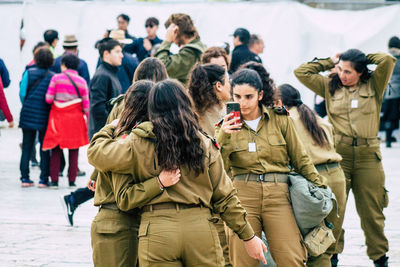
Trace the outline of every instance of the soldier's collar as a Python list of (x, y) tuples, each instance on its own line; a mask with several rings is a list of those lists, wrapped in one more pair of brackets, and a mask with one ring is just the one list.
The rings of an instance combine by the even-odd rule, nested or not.
[(266, 117), (268, 120), (270, 117), (270, 110), (264, 105), (261, 106), (262, 119), (264, 119)]

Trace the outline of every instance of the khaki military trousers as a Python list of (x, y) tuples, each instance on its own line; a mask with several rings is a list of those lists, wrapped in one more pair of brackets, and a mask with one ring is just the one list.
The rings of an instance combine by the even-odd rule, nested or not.
[[(291, 205), (288, 184), (284, 183), (247, 181), (234, 180), (234, 185), (238, 192), (238, 196), (242, 205), (247, 211), (247, 219), (259, 238), (264, 230), (266, 236), (270, 251), (273, 258), (278, 267), (289, 267), (303, 266), (307, 258), (306, 249), (303, 243), (302, 238), (294, 217)], [(229, 250), (231, 262), (234, 267), (258, 267), (260, 262), (248, 256), (243, 243), (232, 230), (228, 229), (228, 238)]]
[(321, 255), (317, 257), (309, 257), (307, 264), (308, 267), (330, 267), (331, 265), (330, 259), (332, 254), (339, 253), (337, 246), (342, 229), (346, 204), (346, 179), (342, 169), (339, 165), (330, 169), (327, 164), (324, 168), (317, 168), (320, 174), (327, 178), (329, 187), (331, 188), (336, 197), (337, 203), (337, 210), (335, 206), (327, 217), (326, 220), (334, 225), (333, 232), (336, 242), (329, 247), (326, 252)]
[[(388, 251), (388, 241), (384, 233), (384, 227), (385, 217), (382, 210), (388, 205), (388, 199), (387, 192), (385, 188), (385, 176), (381, 161), (382, 159), (379, 144), (374, 145), (350, 146), (351, 145), (338, 144), (336, 150), (343, 158), (341, 165), (344, 171), (346, 178), (346, 189), (347, 197), (351, 188), (354, 195), (356, 208), (361, 222), (361, 227), (364, 233), (367, 250), (367, 254), (371, 260), (377, 260)], [(344, 244), (344, 231), (342, 231), (338, 245), (338, 249), (342, 252)]]
[(135, 267), (137, 263), (138, 239), (138, 230), (140, 222), (140, 215), (136, 214), (130, 214), (115, 210), (101, 208), (91, 224), (91, 241), (93, 252), (93, 262), (95, 267), (109, 267), (118, 266)]
[(227, 241), (226, 233), (225, 228), (225, 224), (223, 220), (221, 219), (219, 215), (215, 214), (214, 213), (214, 217), (218, 218), (215, 223), (216, 230), (217, 230), (221, 248), (222, 248), (224, 260), (225, 262), (225, 267), (232, 267), (229, 257), (229, 249)]
[(197, 207), (186, 209), (171, 209), (155, 210), (142, 213), (142, 219), (139, 230), (139, 259), (140, 267), (146, 267), (150, 266), (159, 267), (171, 266), (200, 267), (224, 267), (224, 262), (217, 232), (209, 209), (202, 207)]

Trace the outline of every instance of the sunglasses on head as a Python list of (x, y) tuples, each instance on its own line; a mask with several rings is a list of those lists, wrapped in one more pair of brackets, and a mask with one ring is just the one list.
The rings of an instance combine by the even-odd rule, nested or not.
[(152, 24), (147, 24), (146, 23), (145, 28), (149, 28), (147, 27), (152, 28), (155, 26)]

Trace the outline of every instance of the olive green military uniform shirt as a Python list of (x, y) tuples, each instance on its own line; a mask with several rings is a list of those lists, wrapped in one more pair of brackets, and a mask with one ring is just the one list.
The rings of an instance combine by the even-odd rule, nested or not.
[[(292, 122), (287, 115), (279, 115), (269, 108), (262, 106), (262, 115), (256, 131), (253, 130), (242, 120), (243, 125), (241, 131), (231, 134), (225, 133), (222, 129), (216, 131), (217, 140), (221, 147), (221, 152), (226, 170), (231, 169), (233, 176), (250, 173), (256, 174), (273, 173), (290, 173), (289, 165), (293, 166), (295, 170), (309, 180), (320, 186), (326, 186), (326, 178), (320, 175), (315, 168), (302, 143), (296, 132)], [(249, 143), (256, 143), (256, 152), (250, 152)]]
[(203, 43), (202, 44), (199, 38), (193, 40), (189, 43), (185, 45), (180, 49), (178, 54), (171, 55), (170, 52), (171, 43), (167, 41), (163, 41), (160, 47), (155, 55), (155, 57), (161, 60), (164, 64), (167, 70), (168, 76), (178, 80), (185, 85), (187, 81), (188, 77), (187, 77), (191, 69), (195, 64), (195, 63), (200, 61), (201, 56), (206, 47)]
[(326, 163), (341, 162), (342, 158), (335, 150), (334, 142), (333, 127), (330, 123), (326, 122), (320, 117), (316, 115), (317, 122), (319, 126), (323, 129), (327, 138), (328, 144), (322, 147), (317, 144), (316, 143), (309, 132), (304, 125), (300, 118), (300, 115), (296, 107), (293, 107), (288, 110), (290, 115), (293, 120), (294, 125), (299, 137), (305, 146), (307, 153), (311, 158), (314, 165)]
[[(115, 203), (115, 198), (112, 185), (112, 176), (115, 180), (119, 178), (116, 176), (120, 176), (123, 174), (111, 174), (111, 172), (102, 172), (95, 169), (91, 175), (90, 179), (96, 181), (96, 185), (94, 199), (94, 205), (99, 206), (104, 204), (108, 204)], [(107, 119), (107, 124), (111, 123), (111, 122), (120, 117), (121, 114), (124, 108), (124, 95), (121, 95), (112, 102), (113, 108), (109, 115)]]
[(224, 108), (219, 106), (220, 105), (214, 105), (207, 110), (202, 114), (198, 114), (200, 127), (206, 133), (211, 136), (215, 136), (215, 126), (224, 116)]
[(222, 158), (212, 140), (201, 134), (201, 140), (205, 155), (204, 159), (205, 170), (196, 177), (192, 170), (187, 166), (180, 166), (181, 177), (178, 183), (161, 191), (155, 177), (160, 173), (161, 169), (157, 162), (155, 150), (155, 136), (153, 132), (153, 125), (149, 122), (144, 122), (136, 127), (126, 139), (113, 139), (114, 126), (108, 124), (94, 136), (88, 149), (88, 158), (90, 164), (100, 171), (132, 175), (124, 180), (122, 176), (117, 179), (112, 179), (114, 192), (118, 207), (124, 211), (151, 204), (171, 202), (186, 204), (200, 204), (220, 214), (222, 218), (231, 229), (242, 239), (250, 239), (255, 233), (246, 219), (246, 211), (241, 207), (236, 190), (224, 171)]
[(345, 86), (335, 91), (334, 96), (329, 93), (329, 83), (332, 78), (324, 77), (318, 73), (331, 69), (335, 66), (331, 59), (319, 59), (315, 61), (303, 64), (294, 71), (295, 74), (299, 81), (320, 96), (325, 98), (328, 116), (335, 129), (334, 133), (356, 138), (376, 138), (378, 133), (380, 114), (384, 92), (392, 73), (396, 59), (387, 54), (381, 53), (367, 55), (368, 64), (376, 64), (377, 66), (370, 79), (365, 82), (360, 81), (356, 87), (351, 89)]

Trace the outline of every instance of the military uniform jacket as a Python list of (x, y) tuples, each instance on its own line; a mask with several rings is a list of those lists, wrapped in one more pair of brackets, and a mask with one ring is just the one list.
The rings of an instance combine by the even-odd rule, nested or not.
[[(221, 147), (221, 152), (226, 170), (231, 169), (233, 176), (250, 173), (256, 174), (273, 173), (290, 173), (289, 165), (293, 166), (295, 170), (309, 180), (313, 182), (318, 186), (326, 185), (326, 178), (320, 175), (315, 168), (302, 143), (296, 132), (292, 122), (287, 115), (282, 115), (275, 113), (272, 109), (262, 106), (262, 115), (256, 131), (253, 130), (242, 120), (243, 125), (240, 132), (230, 134), (226, 133), (222, 130), (217, 130), (217, 140)], [(256, 152), (250, 152), (249, 143), (256, 143)]]
[(163, 41), (155, 56), (163, 62), (167, 70), (168, 76), (175, 79), (179, 80), (181, 83), (186, 84), (188, 78), (188, 74), (195, 63), (200, 61), (201, 56), (206, 47), (198, 38), (185, 45), (180, 49), (178, 54), (171, 55), (170, 52), (171, 43), (167, 41)]
[(300, 118), (300, 115), (296, 107), (291, 107), (289, 111), (290, 116), (293, 120), (294, 125), (296, 130), (306, 149), (307, 153), (311, 158), (314, 165), (326, 163), (340, 162), (343, 158), (336, 152), (333, 131), (333, 127), (330, 123), (326, 122), (320, 117), (316, 115), (318, 124), (324, 131), (328, 141), (328, 144), (322, 147), (315, 143), (315, 142), (311, 135), (306, 128)]
[(396, 59), (387, 54), (381, 53), (367, 55), (368, 64), (376, 64), (377, 66), (370, 79), (365, 82), (361, 82), (354, 88), (350, 89), (345, 86), (335, 91), (334, 96), (329, 93), (329, 83), (332, 79), (319, 74), (319, 73), (333, 68), (335, 65), (331, 59), (319, 59), (315, 61), (303, 64), (294, 71), (297, 78), (307, 87), (320, 96), (325, 98), (327, 111), (329, 119), (335, 129), (334, 133), (356, 138), (376, 138), (378, 133), (380, 113), (384, 92), (392, 73)]
[[(149, 122), (144, 122), (138, 126), (125, 138), (113, 139), (114, 126), (110, 125), (106, 126), (94, 136), (88, 149), (88, 160), (97, 169), (104, 172), (111, 171), (114, 194), (118, 206), (121, 210), (125, 211), (151, 204), (171, 202), (186, 204), (200, 204), (220, 214), (222, 218), (231, 229), (242, 239), (249, 239), (255, 234), (246, 218), (246, 211), (241, 207), (236, 190), (224, 170), (221, 156), (211, 139), (201, 134), (202, 145), (205, 153), (204, 161), (205, 170), (197, 176), (186, 166), (180, 166), (181, 174), (180, 182), (161, 191), (156, 177), (162, 171), (157, 162), (155, 150), (155, 136), (152, 131), (153, 125)], [(118, 173), (118, 178), (114, 178), (114, 173)]]

